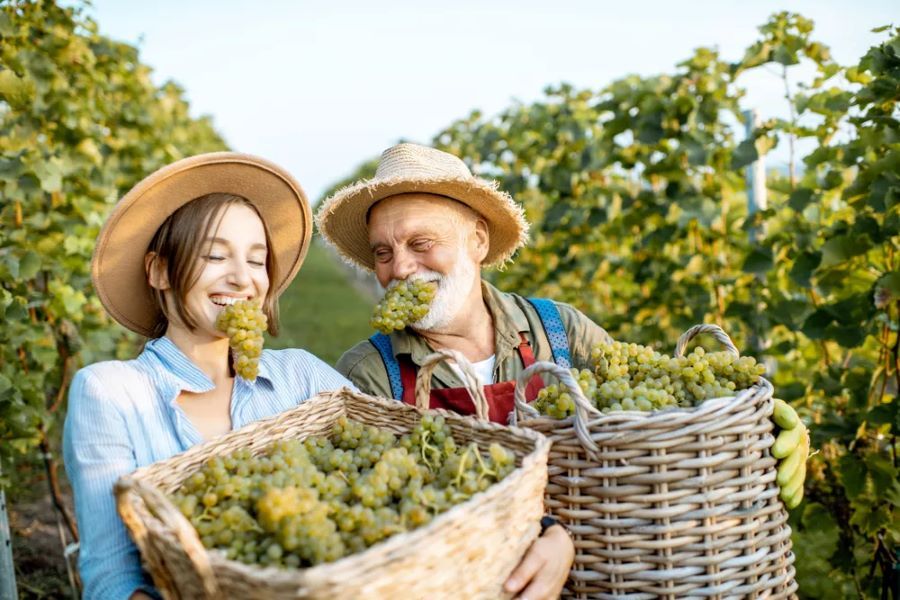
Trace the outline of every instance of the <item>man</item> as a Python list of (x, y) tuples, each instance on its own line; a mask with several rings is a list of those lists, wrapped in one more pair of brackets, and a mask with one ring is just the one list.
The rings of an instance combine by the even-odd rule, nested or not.
[[(437, 349), (459, 350), (472, 364), (485, 387), (491, 420), (505, 423), (513, 404), (514, 381), (534, 360), (552, 360), (567, 367), (590, 368), (590, 347), (609, 338), (606, 332), (573, 307), (545, 300), (531, 300), (500, 291), (481, 279), (481, 268), (503, 265), (527, 239), (527, 225), (521, 207), (492, 183), (473, 177), (461, 159), (435, 149), (411, 144), (401, 144), (384, 151), (374, 178), (345, 187), (325, 202), (316, 217), (320, 232), (349, 263), (373, 271), (382, 287), (415, 276), (439, 282), (429, 314), (402, 331), (376, 336), (353, 347), (341, 357), (336, 368), (366, 393), (412, 402), (415, 374), (424, 358)], [(506, 589), (530, 600), (556, 597), (563, 586), (575, 553), (572, 542), (561, 525), (549, 525), (508, 580)], [(457, 367), (444, 362), (435, 369), (432, 382), (431, 408), (448, 408), (464, 414), (474, 413)], [(525, 397), (531, 401), (542, 383), (532, 380)]]
[[(606, 332), (577, 310), (566, 304), (529, 301), (517, 295), (503, 293), (480, 279), (481, 267), (501, 266), (527, 240), (527, 224), (520, 208), (509, 196), (487, 182), (472, 177), (464, 163), (450, 154), (414, 144), (401, 144), (384, 152), (376, 179), (343, 188), (322, 207), (317, 218), (322, 235), (351, 263), (373, 271), (382, 287), (414, 275), (438, 281), (439, 287), (428, 315), (409, 329), (391, 334), (387, 341), (402, 370), (409, 356), (416, 371), (423, 358), (437, 348), (457, 349), (487, 375), (485, 383), (513, 381), (524, 368), (522, 353), (534, 355), (524, 360), (553, 360), (559, 357), (544, 327), (562, 326), (568, 344), (560, 350), (568, 354), (571, 367), (589, 367), (591, 346), (609, 338)], [(362, 384), (361, 389), (374, 395), (394, 397), (398, 386), (392, 386), (380, 349), (366, 340), (344, 354), (337, 366)], [(462, 380), (454, 368), (445, 362), (434, 371), (433, 387), (438, 389), (462, 387)], [(497, 411), (499, 421), (505, 423), (509, 411)], [(471, 413), (475, 409), (470, 405), (457, 412)], [(407, 397), (411, 391), (407, 385), (402, 390)]]

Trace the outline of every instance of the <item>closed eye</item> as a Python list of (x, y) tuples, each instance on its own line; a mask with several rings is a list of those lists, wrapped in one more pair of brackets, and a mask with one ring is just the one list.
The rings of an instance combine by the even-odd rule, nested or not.
[(390, 260), (392, 254), (389, 250), (385, 249), (379, 249), (374, 252), (374, 256), (376, 261), (382, 262), (386, 262)]

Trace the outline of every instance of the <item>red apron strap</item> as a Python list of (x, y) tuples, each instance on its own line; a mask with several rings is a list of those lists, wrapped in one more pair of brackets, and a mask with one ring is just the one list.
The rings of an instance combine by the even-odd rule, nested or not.
[(401, 380), (403, 388), (403, 396), (401, 400), (405, 403), (416, 406), (415, 393), (416, 376), (418, 370), (416, 365), (412, 361), (409, 355), (404, 354), (397, 357), (400, 369)]
[[(520, 332), (519, 334), (521, 342), (517, 349), (524, 368), (527, 368), (536, 362), (536, 360), (532, 349), (524, 334)], [(534, 375), (529, 381), (526, 387), (525, 394), (527, 402), (531, 402), (537, 397), (538, 393), (544, 386), (544, 382), (538, 375)]]
[(536, 362), (531, 346), (524, 334), (520, 332), (519, 334), (520, 338), (520, 343), (517, 349), (524, 368), (527, 368)]

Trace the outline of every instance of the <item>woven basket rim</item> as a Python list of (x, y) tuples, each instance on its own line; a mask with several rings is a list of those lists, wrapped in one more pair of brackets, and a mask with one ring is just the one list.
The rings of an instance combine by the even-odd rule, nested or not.
[[(450, 420), (461, 420), (466, 421), (480, 429), (499, 431), (511, 431), (518, 437), (534, 441), (539, 444), (545, 444), (549, 447), (551, 442), (540, 432), (526, 427), (504, 425), (487, 421), (478, 421), (474, 416), (462, 415), (443, 409), (432, 409), (421, 411), (415, 407), (396, 400), (388, 400), (359, 392), (345, 386), (336, 390), (325, 391), (308, 398), (304, 403), (320, 399), (351, 396), (356, 400), (368, 402), (378, 405), (390, 411), (425, 412), (435, 415), (440, 415)], [(201, 443), (161, 461), (140, 467), (125, 476), (142, 479), (164, 469), (166, 464), (176, 459), (184, 460), (191, 456), (205, 453), (209, 447), (217, 445), (223, 446), (236, 437), (248, 437), (252, 432), (269, 427), (275, 422), (289, 417), (299, 406), (268, 418), (255, 421), (240, 429), (232, 431), (214, 439)]]

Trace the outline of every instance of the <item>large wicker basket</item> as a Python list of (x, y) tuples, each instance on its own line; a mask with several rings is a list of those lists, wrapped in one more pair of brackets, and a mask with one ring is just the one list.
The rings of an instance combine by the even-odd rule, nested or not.
[[(574, 537), (576, 557), (564, 595), (577, 598), (647, 599), (652, 598), (792, 598), (796, 588), (787, 513), (777, 495), (775, 461), (768, 452), (772, 442), (773, 387), (765, 380), (733, 397), (711, 399), (692, 409), (673, 409), (650, 413), (634, 411), (603, 414), (591, 406), (567, 370), (550, 363), (537, 363), (522, 373), (517, 386), (517, 412), (512, 421), (544, 433), (552, 439), (546, 505), (564, 523)], [(576, 415), (562, 421), (540, 416), (524, 399), (524, 384), (536, 373), (552, 373), (569, 389), (578, 407)], [(681, 356), (687, 343), (699, 333), (712, 333), (730, 352), (738, 352), (724, 331), (714, 326), (695, 326), (679, 339), (675, 356)]]
[[(547, 475), (546, 463), (550, 442), (533, 430), (504, 427), (486, 421), (487, 404), (476, 399), (483, 421), (447, 413), (446, 419), (458, 441), (479, 443), (482, 447), (496, 441), (516, 454), (517, 468), (499, 483), (434, 519), (430, 524), (410, 532), (398, 534), (358, 554), (307, 569), (282, 569), (252, 566), (226, 559), (222, 551), (204, 549), (191, 525), (166, 497), (210, 457), (246, 447), (257, 453), (276, 440), (328, 434), (337, 418), (345, 416), (401, 434), (411, 430), (419, 421), (423, 411), (396, 401), (374, 398), (344, 389), (319, 395), (270, 420), (258, 422), (121, 478), (115, 487), (119, 512), (135, 541), (159, 591), (168, 599), (229, 598), (280, 599), (284, 598), (339, 599), (381, 598), (501, 598), (504, 582), (538, 534)], [(422, 368), (422, 374), (430, 379), (430, 369)], [(422, 385), (427, 398), (429, 384)]]

